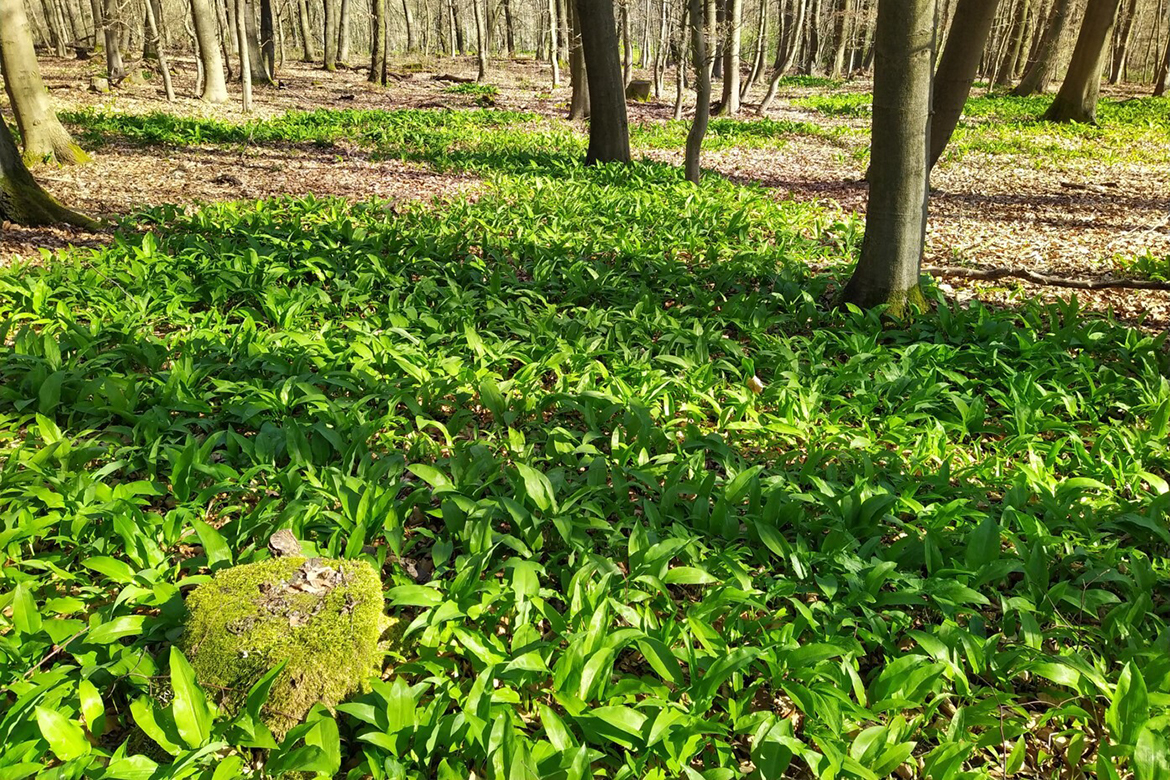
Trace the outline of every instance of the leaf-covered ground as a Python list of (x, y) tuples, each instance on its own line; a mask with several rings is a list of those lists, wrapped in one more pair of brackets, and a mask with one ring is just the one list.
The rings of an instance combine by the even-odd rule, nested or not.
[[(1170, 366), (1164, 338), (1085, 314), (1075, 304), (953, 305), (932, 289), (937, 309), (902, 325), (828, 305), (858, 249), (861, 222), (829, 206), (787, 200), (713, 176), (697, 189), (664, 163), (584, 170), (580, 134), (520, 113), (356, 110), (275, 116), (252, 125), (79, 114), (72, 120), (93, 135), (170, 148), (238, 148), (239, 135), (304, 149), (345, 139), (367, 155), (433, 171), (482, 174), (474, 197), (431, 203), (308, 198), (148, 210), (121, 226), (108, 245), (0, 271), (0, 615), (0, 777), (185, 777), (297, 771), (357, 778), (972, 778), (1076, 776), (1162, 778), (1170, 751), (1170, 530)], [(278, 746), (256, 728), (262, 697), (234, 719), (211, 711), (178, 650), (183, 593), (219, 567), (266, 558), (268, 535), (283, 527), (322, 555), (366, 558), (383, 573), (389, 609), (409, 623), (408, 646), (367, 693), (332, 715), (320, 709)], [(649, 147), (671, 129), (642, 129), (635, 136)]]

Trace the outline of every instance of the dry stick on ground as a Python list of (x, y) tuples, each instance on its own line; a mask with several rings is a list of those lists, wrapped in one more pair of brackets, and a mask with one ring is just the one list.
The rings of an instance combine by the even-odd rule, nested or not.
[(1129, 289), (1170, 291), (1170, 282), (1147, 280), (1125, 279), (1073, 279), (1043, 274), (1021, 269), (1003, 268), (993, 268), (979, 269), (956, 267), (922, 267), (921, 272), (926, 274), (982, 280), (996, 280), (1006, 278), (1016, 278), (1042, 285), (1092, 290), (1116, 288)]

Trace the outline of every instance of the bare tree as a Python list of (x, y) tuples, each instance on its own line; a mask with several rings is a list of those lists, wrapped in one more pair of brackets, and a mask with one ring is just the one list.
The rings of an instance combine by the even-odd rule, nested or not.
[(619, 55), (613, 0), (576, 0), (577, 14), (581, 22), (581, 31), (590, 101), (589, 144), (585, 163), (630, 162), (629, 136), (622, 65)]
[(1094, 0), (1089, 3), (1069, 68), (1058, 94), (1044, 116), (1051, 121), (1066, 122), (1071, 121), (1095, 123), (1101, 76), (1105, 61), (1109, 37), (1114, 24), (1120, 0)]
[(933, 168), (949, 141), (960, 118), (975, 78), (981, 55), (991, 30), (1000, 0), (959, 0), (957, 5), (936, 74), (933, 95), (934, 116), (931, 125), (929, 153), (929, 166)]
[(711, 95), (711, 59), (708, 55), (707, 34), (711, 9), (710, 5), (702, 0), (689, 0), (689, 14), (691, 29), (692, 47), (696, 77), (696, 105), (695, 116), (687, 137), (685, 152), (685, 175), (688, 180), (696, 184), (700, 182), (701, 170), (700, 160), (702, 145), (709, 124)]
[(228, 97), (216, 19), (213, 15), (212, 6), (209, 0), (191, 0), (192, 16), (204, 76), (203, 81), (202, 100), (212, 103), (219, 103), (227, 101)]

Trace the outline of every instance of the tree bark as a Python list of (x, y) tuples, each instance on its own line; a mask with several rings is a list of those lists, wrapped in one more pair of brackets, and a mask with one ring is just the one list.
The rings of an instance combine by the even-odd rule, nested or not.
[(929, 155), (929, 167), (933, 168), (949, 141), (960, 118), (974, 81), (980, 58), (993, 24), (1000, 0), (958, 0), (949, 35), (938, 64), (933, 95), (934, 115), (931, 124)]
[(515, 30), (510, 0), (502, 0), (503, 10), (505, 22), (505, 42), (507, 53), (509, 58), (514, 58), (516, 53), (515, 42)]
[(314, 34), (310, 19), (309, 10), (306, 0), (297, 0), (297, 7), (302, 47), (302, 61), (311, 63), (317, 61), (317, 56), (314, 44)]
[(719, 114), (727, 116), (734, 116), (739, 113), (740, 103), (742, 26), (743, 0), (727, 0), (726, 25), (723, 52), (723, 74), (722, 91)]
[(96, 227), (96, 223), (89, 218), (68, 209), (57, 202), (37, 184), (21, 158), (13, 137), (5, 121), (0, 117), (0, 221), (6, 220), (20, 225), (35, 226), (66, 224), (92, 229)]
[(1170, 35), (1168, 35), (1167, 45), (1156, 75), (1153, 95), (1156, 97), (1165, 97), (1170, 90)]
[(250, 113), (252, 108), (252, 87), (251, 78), (250, 47), (247, 38), (246, 20), (247, 16), (246, 0), (236, 0), (236, 10), (238, 47), (242, 88), (242, 109), (244, 113)]
[(339, 5), (339, 14), (337, 60), (340, 65), (348, 67), (350, 50), (350, 25), (351, 11), (350, 0), (340, 0)]
[(748, 93), (756, 83), (763, 68), (764, 56), (768, 34), (768, 0), (761, 0), (760, 5), (757, 28), (758, 33), (755, 47), (753, 53), (751, 69), (748, 78), (741, 87), (740, 92), (741, 102), (745, 99)]
[(620, 4), (620, 22), (622, 33), (622, 62), (623, 88), (629, 84), (632, 79), (633, 71), (633, 50), (631, 38), (631, 28), (628, 4), (628, 0), (617, 0)]
[(1055, 0), (1042, 37), (1035, 60), (1028, 65), (1023, 76), (1011, 94), (1022, 97), (1045, 91), (1051, 79), (1061, 39), (1072, 9), (1072, 0)]
[(845, 62), (845, 54), (850, 33), (850, 20), (854, 11), (852, 0), (842, 0), (839, 9), (834, 32), (835, 36), (835, 42), (832, 65), (830, 71), (830, 76), (837, 79), (844, 70)]
[(691, 23), (692, 46), (696, 76), (696, 105), (695, 116), (686, 140), (684, 169), (686, 180), (699, 185), (701, 174), (701, 151), (710, 116), (711, 88), (711, 71), (707, 49), (707, 33), (708, 25), (704, 15), (710, 10), (703, 0), (689, 0), (689, 15)]
[(338, 59), (337, 47), (338, 43), (339, 0), (324, 0), (324, 49), (323, 68), (327, 71), (336, 71)]
[(685, 54), (688, 48), (687, 42), (689, 27), (689, 18), (690, 10), (689, 1), (681, 7), (678, 53), (676, 73), (676, 90), (673, 117), (674, 121), (681, 121), (683, 114), (684, 94), (686, 78), (687, 60)]
[(201, 97), (203, 101), (211, 103), (225, 102), (228, 98), (220, 45), (216, 29), (218, 24), (212, 14), (210, 0), (191, 0), (192, 16), (204, 74), (204, 84)]
[(483, 0), (472, 0), (473, 11), (476, 28), (477, 58), (477, 82), (484, 82), (486, 78), (488, 61), (486, 21), (484, 17)]
[(933, 53), (936, 30), (937, 0), (879, 0), (875, 45), (877, 49), (873, 96), (872, 145), (866, 228), (859, 262), (842, 295), (842, 300), (866, 309), (885, 304), (893, 317), (907, 314), (911, 305), (925, 306), (918, 282), (925, 239), (928, 196), (927, 150), (930, 127)]
[(147, 0), (145, 4), (146, 19), (151, 38), (153, 39), (158, 61), (164, 84), (164, 89), (168, 102), (174, 102), (175, 96), (169, 66), (158, 23), (156, 19), (152, 0)]
[(277, 71), (275, 29), (272, 0), (259, 0), (259, 52), (262, 66), (260, 71), (266, 83), (275, 84)]
[(1047, 120), (1061, 122), (1074, 121), (1095, 124), (1101, 77), (1106, 56), (1107, 44), (1113, 26), (1120, 0), (1095, 0), (1089, 4), (1065, 79), (1056, 97), (1043, 117)]
[(590, 99), (587, 75), (587, 67), (582, 42), (580, 15), (574, 0), (567, 0), (566, 7), (569, 24), (569, 51), (571, 98), (568, 118), (572, 120), (588, 118), (590, 112)]
[(127, 75), (121, 52), (121, 28), (122, 24), (117, 0), (106, 0), (104, 8), (104, 40), (106, 52), (107, 72), (111, 87), (121, 82)]
[(1135, 19), (1137, 15), (1137, 0), (1129, 0), (1128, 4), (1123, 6), (1118, 18), (1114, 37), (1113, 54), (1109, 77), (1109, 84), (1117, 84), (1122, 80), (1133, 32)]
[(613, 0), (576, 0), (577, 15), (581, 22), (581, 35), (589, 95), (590, 113), (589, 144), (585, 161), (587, 165), (611, 162), (630, 163), (629, 135), (622, 67), (619, 55)]
[(386, 81), (384, 77), (386, 69), (386, 0), (372, 0), (371, 39), (372, 43), (370, 67), (368, 77), (368, 82), (385, 85)]
[(4, 84), (24, 143), (24, 159), (26, 163), (51, 162), (66, 164), (87, 162), (90, 158), (73, 140), (56, 116), (43, 82), (34, 49), (23, 0), (0, 0), (0, 71), (4, 76)]
[(559, 49), (557, 41), (558, 21), (557, 8), (557, 4), (556, 0), (548, 0), (549, 28), (550, 43), (549, 50), (549, 61), (551, 69), (552, 87), (560, 87), (560, 70)]
[(409, 4), (409, 0), (402, 0), (404, 13), (404, 20), (407, 38), (407, 51), (412, 52), (416, 50), (417, 46), (413, 13)]
[(792, 0), (791, 10), (784, 20), (782, 34), (778, 36), (776, 57), (771, 78), (767, 92), (756, 113), (763, 116), (774, 99), (778, 88), (779, 81), (795, 62), (803, 35), (808, 0)]

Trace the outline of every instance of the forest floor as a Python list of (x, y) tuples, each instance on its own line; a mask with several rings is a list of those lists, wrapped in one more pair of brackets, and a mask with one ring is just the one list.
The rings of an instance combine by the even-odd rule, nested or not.
[[(550, 88), (547, 66), (527, 60), (493, 64), (489, 80), (497, 94), (452, 93), (452, 83), (437, 76), (474, 76), (474, 59), (399, 60), (389, 89), (368, 84), (364, 69), (344, 69), (332, 74), (292, 61), (282, 69), (280, 88), (257, 88), (253, 115), (244, 116), (238, 102), (212, 107), (193, 99), (194, 61), (175, 62), (176, 103), (165, 102), (157, 79), (102, 94), (90, 90), (90, 78), (101, 75), (101, 62), (44, 58), (45, 78), (57, 104), (95, 160), (87, 166), (38, 169), (38, 178), (59, 199), (93, 216), (116, 217), (162, 203), (186, 204), (304, 194), (422, 200), (478, 192), (485, 172), (380, 156), (352, 139), (337, 138), (325, 143), (245, 140), (235, 143), (170, 143), (93, 130), (95, 116), (146, 116), (159, 112), (182, 118), (228, 122), (271, 121), (290, 111), (490, 108), (533, 114), (580, 135), (585, 127), (565, 121), (568, 87)], [(1063, 127), (1035, 121), (1047, 99), (974, 98), (955, 140), (933, 175), (926, 265), (1019, 268), (1061, 277), (1093, 279), (1131, 275), (1132, 266), (1166, 276), (1170, 246), (1170, 113), (1165, 102), (1142, 100), (1129, 88), (1107, 88), (1102, 127)], [(733, 181), (762, 185), (779, 198), (821, 202), (827, 209), (863, 216), (866, 203), (864, 172), (868, 159), (868, 82), (794, 78), (786, 80), (767, 117), (776, 122), (759, 132), (733, 127), (723, 140), (709, 136), (703, 166)], [(671, 164), (682, 163), (681, 131), (671, 120), (674, 86), (668, 82), (662, 98), (629, 106), (636, 155)], [(1106, 289), (1075, 291), (1082, 306), (1157, 330), (1170, 328), (1170, 292)], [(1071, 290), (1016, 280), (989, 282), (946, 277), (940, 288), (960, 301), (976, 296), (988, 302), (1011, 304), (1029, 296), (1068, 298)], [(102, 235), (9, 226), (0, 237), (0, 261), (69, 245), (102, 242)], [(751, 90), (740, 122), (752, 124), (764, 85)], [(1125, 112), (1134, 103), (1137, 117)]]

